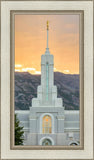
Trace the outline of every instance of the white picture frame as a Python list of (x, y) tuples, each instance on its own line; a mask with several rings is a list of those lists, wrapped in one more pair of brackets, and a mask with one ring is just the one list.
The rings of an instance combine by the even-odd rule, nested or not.
[[(93, 144), (94, 146), (93, 139), (94, 136), (93, 131), (93, 99), (93, 1), (86, 1), (1, 1), (1, 159), (94, 159), (93, 154)], [(10, 11), (12, 10), (44, 10), (65, 10), (63, 11), (73, 10), (84, 11), (84, 145), (84, 149), (74, 150), (52, 150), (54, 149), (48, 150), (34, 150), (26, 149), (28, 150), (22, 149), (24, 150), (16, 149), (11, 149), (10, 146), (10, 93), (10, 89), (11, 85), (10, 80), (10, 19)]]

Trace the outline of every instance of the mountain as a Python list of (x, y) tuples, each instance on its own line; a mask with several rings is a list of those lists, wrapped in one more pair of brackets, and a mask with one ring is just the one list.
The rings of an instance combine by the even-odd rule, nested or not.
[[(27, 72), (15, 72), (15, 110), (28, 110), (29, 108), (32, 104), (32, 98), (37, 97), (37, 86), (40, 85), (40, 81), (41, 77), (40, 75), (33, 75)], [(60, 96), (63, 100), (63, 103), (65, 107), (66, 110), (78, 110), (79, 108), (79, 75), (75, 74), (74, 75), (68, 74), (64, 74), (60, 72), (55, 72), (54, 75), (54, 83), (57, 87), (58, 95), (59, 98)]]

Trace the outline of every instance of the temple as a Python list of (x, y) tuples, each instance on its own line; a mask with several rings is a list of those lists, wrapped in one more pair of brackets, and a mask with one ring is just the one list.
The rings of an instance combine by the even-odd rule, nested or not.
[(32, 105), (28, 111), (26, 110), (15, 111), (20, 121), (20, 125), (25, 127), (24, 128), (24, 145), (73, 145), (78, 145), (80, 144), (79, 125), (79, 111), (73, 110), (64, 110), (64, 108), (62, 98), (58, 98), (57, 95), (57, 88), (54, 84), (54, 70), (53, 72), (54, 64), (54, 56), (50, 53), (48, 45), (49, 39), (48, 41), (49, 33), (49, 24), (47, 20), (47, 47), (45, 52), (46, 53), (41, 56), (41, 84), (37, 89), (37, 97), (32, 99)]

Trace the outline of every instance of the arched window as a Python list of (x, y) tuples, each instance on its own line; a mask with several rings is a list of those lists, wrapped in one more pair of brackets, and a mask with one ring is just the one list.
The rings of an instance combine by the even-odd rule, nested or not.
[(79, 145), (77, 143), (73, 143), (69, 144), (72, 146)]
[(45, 115), (43, 118), (42, 123), (42, 133), (47, 134), (53, 133), (52, 132), (52, 121), (50, 116), (49, 115)]
[(79, 145), (79, 142), (75, 141), (73, 141), (68, 144), (71, 146)]
[(42, 143), (43, 146), (52, 145), (52, 144), (51, 140), (47, 139), (44, 139)]

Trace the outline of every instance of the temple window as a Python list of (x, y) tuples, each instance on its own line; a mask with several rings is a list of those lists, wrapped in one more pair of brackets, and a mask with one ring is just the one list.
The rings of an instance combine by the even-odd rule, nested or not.
[(52, 133), (52, 121), (50, 116), (49, 115), (45, 115), (43, 118), (42, 125), (42, 131), (44, 134), (48, 134)]

